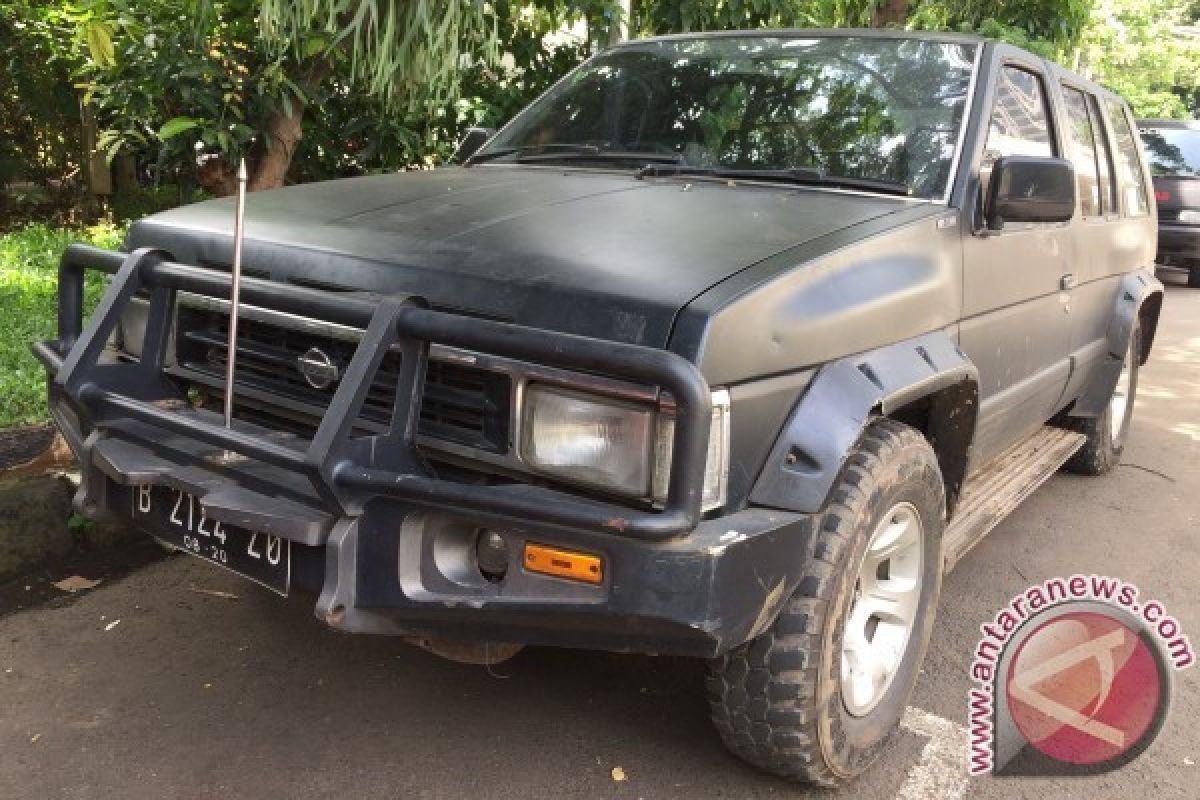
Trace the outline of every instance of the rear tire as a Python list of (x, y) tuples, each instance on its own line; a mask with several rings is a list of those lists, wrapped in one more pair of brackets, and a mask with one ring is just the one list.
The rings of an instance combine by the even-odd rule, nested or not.
[(1065, 463), (1064, 469), (1070, 472), (1087, 475), (1102, 475), (1112, 470), (1119, 464), (1130, 428), (1136, 395), (1141, 341), (1140, 323), (1135, 322), (1126, 352), (1121, 376), (1103, 413), (1093, 418), (1066, 417), (1066, 428), (1084, 434), (1087, 438), (1085, 444)]
[(772, 625), (765, 632), (710, 663), (707, 687), (713, 721), (726, 746), (745, 761), (777, 776), (833, 787), (859, 774), (871, 764), (897, 727), (914, 686), (932, 626), (941, 580), (941, 545), (945, 506), (943, 482), (935, 455), (921, 433), (894, 421), (881, 418), (868, 426), (849, 457), (825, 511), (816, 517), (804, 575)]

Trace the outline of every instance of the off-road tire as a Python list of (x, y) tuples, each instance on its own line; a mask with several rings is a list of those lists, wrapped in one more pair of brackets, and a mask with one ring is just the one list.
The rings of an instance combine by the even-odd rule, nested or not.
[[(815, 518), (803, 576), (770, 628), (709, 664), (707, 687), (713, 722), (728, 749), (754, 766), (782, 777), (832, 788), (868, 768), (896, 729), (915, 683), (931, 630), (941, 581), (941, 543), (945, 510), (943, 482), (935, 454), (920, 432), (889, 419), (877, 419), (866, 428), (845, 464), (825, 511)], [(841, 637), (858, 569), (870, 537), (882, 515), (904, 500), (916, 507), (924, 533), (922, 590), (908, 645), (892, 682), (874, 709), (859, 718), (848, 714), (841, 696)]]
[[(1130, 369), (1128, 393), (1123, 420), (1114, 420), (1111, 402), (1107, 403), (1103, 413), (1093, 418), (1065, 417), (1065, 428), (1084, 434), (1087, 438), (1085, 444), (1063, 465), (1065, 470), (1073, 473), (1096, 476), (1109, 472), (1119, 464), (1128, 435), (1133, 412), (1138, 380), (1138, 355), (1141, 345), (1140, 324), (1135, 322), (1131, 335), (1131, 346), (1126, 354)], [(1119, 438), (1114, 440), (1112, 433), (1114, 424), (1123, 426), (1123, 432)]]

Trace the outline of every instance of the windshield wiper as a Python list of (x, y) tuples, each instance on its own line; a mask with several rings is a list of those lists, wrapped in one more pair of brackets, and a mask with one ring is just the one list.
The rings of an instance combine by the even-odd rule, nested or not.
[(911, 197), (912, 189), (904, 183), (885, 180), (827, 174), (816, 168), (763, 168), (703, 167), (675, 164), (669, 165), (649, 164), (638, 171), (636, 177), (682, 176), (734, 180), (747, 180), (807, 185), (816, 185), (856, 189)]
[(682, 155), (651, 152), (633, 151), (603, 150), (597, 145), (565, 143), (551, 143), (504, 148), (479, 154), (466, 161), (467, 166), (514, 154), (516, 163), (538, 163), (543, 162), (585, 160), (614, 162), (635, 161), (642, 163), (677, 164), (682, 161)]
[(555, 150), (564, 150), (574, 154), (588, 154), (600, 152), (600, 148), (594, 145), (575, 143), (545, 143), (547, 144), (528, 145), (517, 147), (507, 147), (479, 153), (467, 159), (463, 165), (467, 166), (492, 160), (509, 155), (540, 152)]

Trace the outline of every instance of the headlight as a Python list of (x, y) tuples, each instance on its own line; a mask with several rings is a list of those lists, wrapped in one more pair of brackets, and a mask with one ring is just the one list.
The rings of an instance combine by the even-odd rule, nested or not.
[(653, 449), (656, 412), (653, 408), (561, 390), (530, 386), (525, 395), (521, 453), (527, 464), (535, 470), (577, 482), (635, 496), (645, 496), (649, 494), (651, 476), (650, 461)]
[[(659, 502), (665, 500), (670, 473), (670, 458), (674, 437), (674, 418), (650, 406), (568, 390), (532, 385), (525, 392), (522, 421), (521, 456), (533, 470), (571, 482)], [(703, 495), (703, 509), (715, 508), (725, 501), (728, 467), (728, 392), (720, 391), (713, 394), (713, 413)]]
[(1181, 222), (1191, 224), (1200, 224), (1200, 211), (1192, 210), (1184, 210), (1179, 212), (1178, 219)]

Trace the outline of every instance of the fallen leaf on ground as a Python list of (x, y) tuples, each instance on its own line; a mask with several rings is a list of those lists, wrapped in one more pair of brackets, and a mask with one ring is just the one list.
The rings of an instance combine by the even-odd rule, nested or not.
[(627, 780), (627, 777), (622, 767), (617, 766), (612, 769), (611, 772), (612, 779), (617, 782), (622, 782)]
[(120, 619), (116, 619), (106, 625), (104, 629), (106, 632), (110, 631), (114, 628), (120, 623)]
[(189, 591), (196, 593), (208, 595), (216, 597), (236, 600), (241, 598), (238, 595), (230, 592), (194, 587), (188, 587)]
[(94, 581), (78, 575), (73, 575), (62, 580), (53, 583), (52, 585), (63, 591), (73, 593), (93, 588), (101, 582), (100, 578)]

